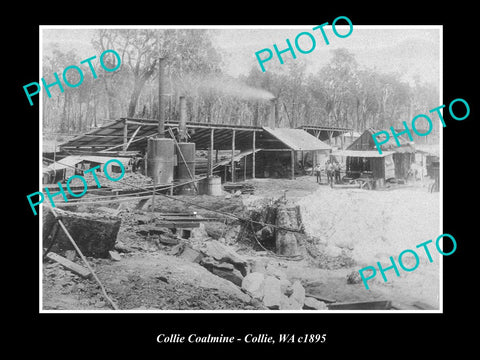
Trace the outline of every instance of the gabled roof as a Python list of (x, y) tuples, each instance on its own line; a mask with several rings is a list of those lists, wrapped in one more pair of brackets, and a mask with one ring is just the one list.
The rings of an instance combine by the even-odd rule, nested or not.
[[(348, 146), (347, 150), (360, 150), (358, 151), (373, 150), (378, 151), (374, 140), (373, 139), (372, 135), (381, 131), (373, 128), (369, 128), (363, 132), (360, 137), (353, 142), (350, 146)], [(380, 145), (382, 151), (391, 151), (399, 153), (410, 152), (414, 152), (415, 150), (414, 144), (402, 136), (397, 137), (400, 144), (400, 148), (394, 139), (391, 138), (393, 137), (391, 134), (390, 139), (387, 143)], [(385, 140), (386, 136), (383, 132), (376, 136), (376, 137), (380, 142)]]
[(288, 148), (297, 151), (331, 150), (331, 146), (317, 139), (316, 137), (301, 129), (281, 128), (275, 128), (263, 127), (264, 130), (287, 146)]
[(327, 140), (331, 137), (336, 137), (349, 132), (353, 131), (353, 129), (344, 127), (333, 126), (311, 125), (303, 125), (299, 127), (299, 128), (304, 130), (321, 140)]

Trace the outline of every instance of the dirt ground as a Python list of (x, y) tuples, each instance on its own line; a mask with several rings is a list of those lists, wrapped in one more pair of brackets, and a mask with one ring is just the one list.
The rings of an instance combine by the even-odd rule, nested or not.
[[(316, 257), (295, 261), (278, 258), (238, 240), (238, 223), (217, 213), (211, 212), (173, 200), (157, 198), (155, 211), (178, 211), (193, 210), (206, 217), (218, 217), (217, 222), (213, 222), (194, 230), (188, 242), (194, 248), (213, 238), (220, 240), (250, 262), (263, 258), (285, 273), (290, 281), (300, 280), (308, 293), (339, 302), (390, 300), (413, 309), (413, 302), (420, 301), (435, 308), (439, 307), (439, 256), (433, 246), (434, 263), (423, 261), (417, 269), (409, 274), (402, 271), (399, 278), (391, 271), (387, 274), (389, 281), (385, 283), (379, 274), (370, 284), (371, 290), (366, 290), (362, 282), (348, 283), (347, 277), (361, 268), (380, 262), (386, 266), (389, 256), (396, 258), (400, 252), (439, 235), (439, 195), (428, 193), (426, 182), (378, 191), (351, 189), (332, 189), (328, 186), (316, 184), (314, 176), (303, 176), (295, 180), (281, 179), (259, 179), (247, 181), (255, 186), (255, 193), (251, 195), (213, 197), (209, 196), (184, 197), (195, 204), (233, 214), (243, 215), (246, 207), (262, 199), (285, 196), (289, 201), (299, 204), (306, 233), (316, 239)], [(139, 213), (133, 210), (137, 201), (102, 206), (119, 210), (122, 223), (117, 239), (121, 260), (88, 258), (90, 263), (110, 295), (122, 310), (256, 310), (265, 308), (232, 283), (211, 273), (201, 266), (172, 253), (172, 247), (160, 244), (151, 238), (143, 236), (136, 231), (135, 224)], [(94, 280), (83, 280), (55, 263), (45, 262), (42, 275), (43, 310), (111, 310)], [(101, 211), (93, 207), (75, 209), (79, 211)]]

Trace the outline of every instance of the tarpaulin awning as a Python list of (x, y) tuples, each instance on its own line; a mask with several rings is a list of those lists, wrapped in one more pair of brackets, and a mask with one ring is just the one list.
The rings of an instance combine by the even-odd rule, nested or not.
[(364, 150), (366, 151), (358, 150), (339, 150), (341, 151), (336, 151), (331, 154), (332, 155), (336, 156), (353, 157), (357, 157), (374, 158), (383, 157), (394, 154), (396, 152), (390, 151), (382, 151), (381, 155), (378, 151), (374, 151)]

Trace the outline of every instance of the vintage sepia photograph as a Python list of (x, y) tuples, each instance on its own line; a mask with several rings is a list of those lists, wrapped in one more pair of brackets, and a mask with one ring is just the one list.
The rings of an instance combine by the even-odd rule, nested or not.
[[(378, 312), (441, 312), (443, 308), (442, 260), (456, 249), (454, 236), (442, 233), (442, 113), (453, 110), (443, 98), (443, 26), (356, 25), (347, 18), (325, 19), (330, 25), (166, 26), (63, 26), (41, 25), (39, 29), (40, 78), (24, 86), (25, 106), (38, 106), (40, 119), (40, 191), (27, 195), (28, 204), (40, 223), (39, 254), (40, 312), (142, 313), (187, 312), (311, 313)], [(453, 109), (457, 117), (465, 115), (459, 100)]]

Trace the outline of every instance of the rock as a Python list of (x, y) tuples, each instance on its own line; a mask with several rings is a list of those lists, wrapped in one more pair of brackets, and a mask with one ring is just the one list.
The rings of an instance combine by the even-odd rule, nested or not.
[(211, 257), (218, 261), (230, 263), (234, 265), (236, 269), (241, 272), (242, 276), (246, 276), (248, 271), (248, 265), (246, 260), (241, 257), (235, 252), (228, 247), (222, 244), (218, 240), (213, 240), (206, 243), (205, 249), (203, 251), (206, 255)]
[(280, 280), (281, 284), (281, 288), (282, 294), (286, 295), (287, 297), (291, 295), (293, 292), (293, 290), (291, 282), (287, 279), (282, 279)]
[(316, 299), (312, 297), (305, 297), (304, 305), (303, 307), (304, 309), (321, 310), (326, 310), (328, 309), (325, 303)]
[(210, 257), (206, 256), (205, 256), (200, 260), (199, 264), (204, 267), (208, 270), (211, 271), (214, 266), (221, 263), (218, 262), (214, 259)]
[(229, 270), (233, 271), (235, 269), (233, 265), (229, 263), (222, 262), (215, 265), (216, 268), (225, 270)]
[(198, 263), (201, 261), (204, 256), (201, 252), (194, 249), (189, 246), (185, 246), (182, 253), (181, 253), (179, 257), (191, 262)]
[(66, 250), (64, 254), (67, 259), (71, 261), (74, 261), (76, 257), (76, 251), (74, 250)]
[(255, 259), (250, 262), (251, 266), (251, 272), (257, 272), (261, 273), (266, 274), (266, 266), (268, 262), (268, 259), (264, 258), (259, 258), (261, 259)]
[(121, 261), (122, 259), (120, 255), (120, 254), (115, 251), (109, 251), (110, 259), (114, 261)]
[(218, 276), (230, 281), (238, 286), (242, 286), (243, 277), (241, 273), (230, 263), (220, 262), (210, 257), (205, 257), (201, 259), (200, 264), (204, 267), (209, 271)]
[(353, 270), (347, 277), (347, 284), (357, 284), (362, 282), (362, 280), (358, 271), (357, 270)]
[(296, 301), (296, 299), (290, 296), (290, 297), (283, 295), (282, 294), (280, 306), (280, 310), (302, 310), (303, 305)]
[(254, 307), (256, 309), (263, 309), (268, 310), (268, 309), (261, 301), (257, 299), (252, 297), (250, 301), (250, 305)]
[(166, 245), (175, 245), (179, 243), (179, 239), (176, 235), (172, 234), (168, 228), (164, 228), (160, 226), (154, 225), (150, 225), (139, 225), (135, 228), (137, 233), (143, 236), (158, 236), (158, 241)]
[(211, 271), (213, 267), (214, 267), (225, 270), (231, 270), (235, 269), (233, 265), (229, 263), (221, 262), (218, 261), (210, 257), (203, 257), (200, 262), (200, 265), (204, 266), (206, 268), (210, 271)]
[(128, 253), (132, 251), (130, 248), (123, 244), (117, 242), (114, 247), (114, 251), (115, 250), (118, 252), (124, 253)]
[(293, 283), (292, 287), (293, 293), (289, 296), (302, 306), (299, 307), (302, 308), (305, 300), (305, 290), (300, 281), (299, 282), (298, 280)]
[(160, 276), (156, 276), (156, 280), (157, 279), (166, 283), (168, 283), (168, 279), (166, 277), (159, 275)]
[(85, 290), (85, 284), (81, 283), (79, 283), (76, 285), (76, 289), (79, 290)]
[(252, 272), (245, 277), (242, 282), (241, 287), (249, 293), (254, 299), (262, 300), (264, 295), (264, 285), (265, 277), (263, 273), (257, 272)]
[(179, 255), (184, 251), (185, 245), (184, 243), (180, 243), (170, 248), (169, 254), (173, 256)]
[(158, 239), (160, 243), (164, 244), (165, 245), (175, 245), (179, 244), (179, 239), (175, 237), (171, 236), (164, 236), (160, 235)]
[(271, 276), (266, 276), (264, 283), (264, 295), (263, 299), (264, 305), (271, 309), (279, 309), (281, 301), (282, 296), (281, 289), (281, 284), (280, 280), (275, 277)]
[(60, 267), (60, 264), (55, 262), (53, 263), (49, 263), (46, 265), (45, 266), (46, 269), (52, 269)]
[(280, 305), (279, 309), (281, 310), (285, 310), (289, 308), (289, 297), (285, 295), (282, 294), (281, 297), (280, 301)]
[(342, 253), (342, 249), (334, 245), (327, 245), (327, 246), (324, 251), (327, 256), (333, 257), (337, 257), (341, 255)]
[(287, 277), (285, 273), (278, 268), (273, 265), (272, 263), (268, 263), (266, 267), (266, 274), (272, 276), (273, 276), (280, 280), (281, 279), (287, 279)]
[(208, 236), (216, 240), (220, 240), (220, 238), (224, 235), (228, 228), (228, 227), (229, 226), (222, 222), (205, 222), (204, 225), (205, 232), (209, 235)]
[(241, 287), (243, 279), (242, 275), (239, 271), (235, 269), (229, 270), (224, 270), (223, 268), (213, 267), (211, 272), (216, 275), (225, 279), (231, 282), (240, 287)]
[(138, 225), (143, 225), (148, 224), (154, 222), (155, 218), (155, 216), (148, 213), (144, 214), (140, 214), (135, 216), (135, 219)]
[(103, 301), (99, 301), (97, 302), (93, 305), (97, 308), (101, 308), (105, 306), (107, 304)]
[(237, 190), (233, 195), (233, 196), (237, 197), (241, 195), (242, 194), (241, 190)]

